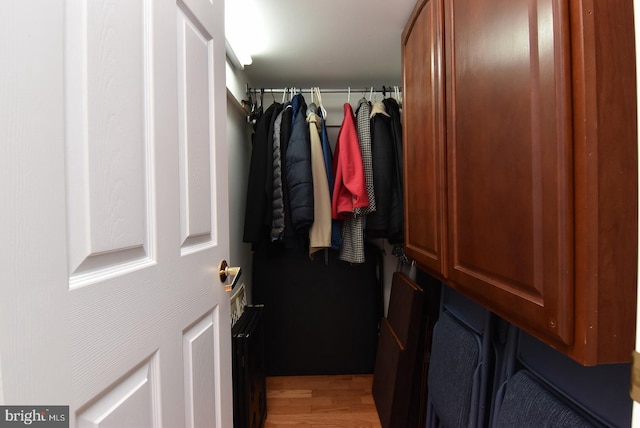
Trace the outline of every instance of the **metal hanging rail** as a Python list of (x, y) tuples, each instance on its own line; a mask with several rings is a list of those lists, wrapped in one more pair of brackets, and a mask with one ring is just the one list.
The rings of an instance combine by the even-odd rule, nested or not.
[[(305, 88), (292, 87), (276, 88), (251, 88), (247, 83), (246, 88), (247, 100), (241, 100), (241, 108), (248, 114), (247, 119), (248, 123), (255, 124), (258, 118), (261, 114), (261, 110), (253, 110), (257, 106), (263, 107), (262, 97), (266, 94), (273, 94), (277, 93), (282, 94), (282, 103), (286, 102), (286, 98), (290, 99), (296, 94), (309, 94), (313, 97), (316, 96), (320, 99), (320, 104), (322, 104), (320, 96), (322, 94), (332, 93), (349, 94), (348, 102), (350, 102), (352, 93), (355, 97), (359, 94), (368, 95), (369, 101), (371, 101), (374, 94), (382, 93), (384, 97), (391, 96), (396, 98), (401, 105), (402, 101), (402, 88), (399, 86), (388, 86), (375, 87), (373, 86), (364, 88), (360, 87), (330, 88), (313, 87)], [(314, 95), (315, 88), (319, 93)]]
[[(368, 87), (364, 88), (358, 87), (334, 88), (320, 88), (321, 93), (367, 93), (371, 92), (380, 93), (389, 93), (393, 94), (395, 91), (402, 92), (402, 87), (395, 85), (397, 86)], [(262, 91), (272, 93), (282, 93), (289, 92), (293, 90), (297, 93), (310, 93), (314, 87), (304, 88), (293, 87), (277, 88), (255, 88), (247, 87), (247, 93), (259, 93)]]

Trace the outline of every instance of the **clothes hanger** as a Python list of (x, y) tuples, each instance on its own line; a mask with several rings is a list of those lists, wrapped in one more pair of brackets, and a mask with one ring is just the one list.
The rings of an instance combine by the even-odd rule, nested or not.
[(321, 99), (318, 87), (313, 87), (311, 88), (312, 92), (312, 103), (315, 103), (317, 107), (318, 113), (319, 115), (323, 116), (323, 108)]
[(352, 88), (348, 87), (348, 98), (347, 102), (350, 104), (351, 93), (351, 89)]
[(315, 88), (316, 94), (316, 96), (319, 106), (323, 119), (325, 119), (326, 121), (327, 115), (327, 111), (324, 107), (322, 101), (320, 89), (321, 88), (317, 87)]
[(310, 93), (310, 102), (307, 106), (307, 110), (306, 113), (307, 117), (312, 113), (316, 114), (317, 116), (318, 108), (318, 107), (315, 101), (315, 89), (316, 88), (312, 87), (309, 89)]
[(247, 94), (248, 100), (246, 101), (243, 100), (243, 105), (249, 114), (253, 113), (253, 112), (255, 108), (253, 100), (252, 93), (250, 89), (247, 89), (246, 96)]
[(396, 99), (398, 103), (399, 107), (402, 107), (402, 96), (401, 92), (399, 88), (399, 86), (395, 86)]
[(252, 120), (253, 118), (254, 107), (251, 90), (248, 87), (246, 92), (248, 99), (248, 101), (244, 102), (243, 100), (243, 106), (247, 112), (246, 120), (248, 124), (253, 124)]

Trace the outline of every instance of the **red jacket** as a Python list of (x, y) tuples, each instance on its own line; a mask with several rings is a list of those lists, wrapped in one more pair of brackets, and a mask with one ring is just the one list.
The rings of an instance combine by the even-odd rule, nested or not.
[(333, 161), (333, 168), (335, 179), (332, 203), (332, 219), (344, 219), (353, 215), (354, 208), (363, 208), (369, 206), (362, 157), (355, 126), (353, 109), (349, 103), (344, 103), (344, 119), (337, 138)]

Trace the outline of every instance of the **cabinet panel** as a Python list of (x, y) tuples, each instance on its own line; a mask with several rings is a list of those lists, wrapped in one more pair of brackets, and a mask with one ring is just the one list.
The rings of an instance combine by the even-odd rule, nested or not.
[(496, 305), (499, 313), (509, 319), (527, 323), (529, 327), (550, 340), (567, 344), (573, 341), (574, 312), (573, 253), (573, 173), (568, 54), (568, 13), (566, 3), (548, 0), (530, 1), (496, 0), (446, 0), (445, 17), (449, 30), (446, 42), (447, 60), (447, 123), (450, 271), (452, 281), (478, 300)]
[(587, 365), (629, 361), (635, 338), (638, 250), (638, 186), (637, 111), (633, 9), (632, 2), (598, 2), (594, 0), (419, 0), (403, 34), (405, 171), (406, 253), (417, 261), (421, 268), (577, 361)]
[(403, 44), (404, 105), (403, 114), (407, 126), (403, 126), (405, 186), (405, 209), (406, 253), (422, 264), (446, 278), (446, 202), (445, 187), (446, 179), (444, 133), (443, 70), (442, 55), (442, 0), (427, 0), (418, 4), (402, 36)]
[(582, 339), (569, 351), (575, 359), (585, 363), (629, 361), (635, 342), (638, 248), (637, 174), (638, 158), (637, 114), (633, 4), (629, 2), (602, 2), (591, 0), (571, 2), (572, 30), (573, 108), (575, 117), (574, 130), (575, 209), (576, 311), (576, 337)]

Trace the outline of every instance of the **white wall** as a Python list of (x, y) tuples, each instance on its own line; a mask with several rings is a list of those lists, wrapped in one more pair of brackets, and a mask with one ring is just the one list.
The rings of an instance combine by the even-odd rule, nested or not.
[(247, 184), (251, 150), (251, 128), (246, 121), (246, 116), (241, 107), (240, 102), (245, 97), (246, 85), (242, 71), (236, 70), (227, 63), (227, 133), (229, 172), (228, 180), (230, 220), (230, 265), (235, 266), (242, 266), (242, 272), (239, 284), (244, 282), (246, 289), (248, 302), (251, 302), (252, 253), (250, 244), (242, 243)]

